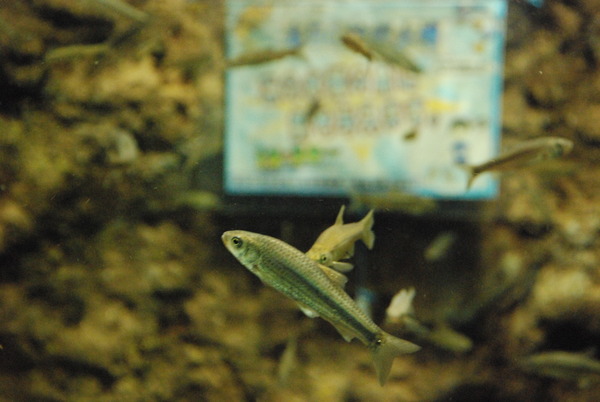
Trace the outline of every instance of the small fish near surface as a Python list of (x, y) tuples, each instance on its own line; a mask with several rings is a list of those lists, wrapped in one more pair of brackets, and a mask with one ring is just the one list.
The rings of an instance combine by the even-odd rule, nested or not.
[(280, 60), (291, 56), (298, 57), (302, 55), (303, 46), (298, 46), (290, 49), (270, 50), (266, 50), (243, 54), (236, 58), (227, 62), (227, 67), (232, 67), (253, 66)]
[(343, 224), (343, 215), (346, 207), (342, 205), (334, 224), (321, 233), (311, 248), (307, 251), (306, 255), (318, 263), (344, 273), (354, 268), (352, 264), (345, 262), (340, 262), (340, 260), (351, 258), (354, 254), (354, 243), (361, 239), (368, 249), (373, 249), (375, 238), (372, 228), (374, 221), (373, 214), (375, 210), (371, 210), (361, 221), (347, 224)]
[(421, 73), (422, 69), (414, 62), (405, 53), (394, 48), (391, 43), (382, 43), (362, 37), (354, 33), (345, 33), (340, 38), (341, 42), (349, 49), (361, 55), (370, 61), (380, 60), (388, 64), (410, 72)]
[(358, 193), (350, 195), (350, 209), (354, 209), (375, 208), (379, 210), (392, 211), (399, 212), (415, 216), (419, 216), (434, 212), (438, 209), (438, 203), (435, 199), (416, 196), (409, 193), (398, 191), (391, 191), (378, 194), (362, 194)]
[(221, 238), (226, 248), (249, 270), (261, 279), (264, 284), (277, 290), (295, 301), (308, 317), (321, 317), (332, 324), (347, 342), (357, 338), (370, 349), (379, 381), (381, 385), (385, 383), (395, 357), (402, 354), (415, 352), (421, 348), (410, 342), (393, 336), (385, 332), (373, 322), (345, 292), (325, 274), (318, 264), (303, 253), (290, 245), (276, 238), (246, 231), (236, 230), (225, 232)]
[(567, 154), (573, 149), (573, 141), (560, 137), (543, 137), (526, 141), (520, 144), (513, 149), (478, 165), (459, 165), (467, 171), (468, 175), (467, 189), (469, 189), (476, 178), (482, 173), (492, 171), (503, 171), (515, 169), (545, 160), (557, 158)]

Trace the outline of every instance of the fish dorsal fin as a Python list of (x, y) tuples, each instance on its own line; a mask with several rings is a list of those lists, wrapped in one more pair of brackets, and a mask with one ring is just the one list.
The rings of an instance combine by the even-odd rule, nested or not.
[(335, 225), (342, 225), (343, 223), (343, 217), (345, 209), (345, 205), (342, 205), (338, 214), (336, 218)]
[(348, 280), (348, 278), (343, 274), (333, 269), (321, 264), (319, 264), (319, 266), (322, 270), (333, 283), (339, 287), (343, 289)]
[(319, 317), (319, 314), (317, 312), (303, 304), (297, 302), (297, 304), (303, 313), (310, 318), (314, 318)]

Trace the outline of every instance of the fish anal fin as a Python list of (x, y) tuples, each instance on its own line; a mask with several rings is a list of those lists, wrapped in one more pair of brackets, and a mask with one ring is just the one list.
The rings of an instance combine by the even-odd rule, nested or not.
[(345, 273), (351, 271), (353, 268), (353, 264), (346, 262), (342, 262), (336, 261), (332, 263), (332, 268), (339, 273)]
[(333, 269), (321, 264), (319, 264), (319, 266), (322, 270), (333, 283), (343, 289), (347, 283), (348, 279), (345, 275)]
[(388, 378), (394, 358), (400, 355), (415, 352), (419, 350), (419, 346), (410, 342), (393, 336), (387, 333), (382, 332), (379, 339), (379, 343), (372, 347), (372, 356), (379, 382), (383, 386)]
[(340, 324), (337, 323), (329, 322), (335, 327), (339, 334), (343, 337), (346, 342), (351, 342), (356, 336), (352, 330), (347, 328)]
[(318, 313), (312, 309), (302, 304), (297, 302), (297, 304), (302, 312), (308, 317), (310, 318), (314, 318), (319, 317), (319, 313)]
[(353, 241), (347, 248), (340, 258), (338, 259), (348, 259), (353, 257), (354, 256), (355, 248), (355, 244)]

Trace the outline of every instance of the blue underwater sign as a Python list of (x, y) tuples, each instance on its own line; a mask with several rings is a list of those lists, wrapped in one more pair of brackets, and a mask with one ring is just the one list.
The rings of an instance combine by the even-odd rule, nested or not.
[(477, 180), (468, 193), (466, 189), (467, 176), (460, 164), (478, 163), (494, 155), (499, 148), (503, 55), (507, 4), (505, 0), (449, 0), (442, 2), (430, 0), (338, 0), (268, 1), (228, 0), (226, 19), (226, 53), (229, 64), (226, 75), (225, 190), (231, 194), (331, 195), (336, 196), (397, 191), (442, 198), (477, 199), (493, 197), (497, 191), (497, 181), (488, 174)]

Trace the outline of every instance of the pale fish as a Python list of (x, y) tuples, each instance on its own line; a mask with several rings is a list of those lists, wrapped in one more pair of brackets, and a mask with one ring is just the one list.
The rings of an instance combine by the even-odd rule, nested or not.
[(279, 363), (277, 369), (277, 376), (279, 383), (283, 385), (287, 385), (292, 375), (298, 364), (298, 352), (297, 354), (298, 344), (297, 337), (293, 337), (289, 338), (285, 348), (280, 358)]
[(302, 46), (298, 46), (290, 49), (272, 50), (266, 50), (243, 54), (236, 58), (227, 62), (227, 66), (231, 67), (252, 66), (279, 60), (292, 56), (302, 56)]
[(380, 60), (386, 63), (414, 73), (419, 73), (423, 70), (409, 58), (405, 53), (394, 48), (391, 44), (374, 41), (360, 36), (354, 33), (345, 33), (340, 38), (343, 44), (351, 50), (362, 55), (369, 61)]
[(406, 289), (402, 289), (397, 293), (393, 297), (386, 311), (386, 321), (392, 322), (400, 320), (401, 317), (405, 315), (414, 313), (413, 304), (413, 300), (415, 296), (416, 292), (414, 288), (410, 288)]
[(347, 272), (353, 268), (352, 264), (345, 262), (340, 262), (340, 260), (351, 258), (354, 254), (354, 243), (361, 239), (368, 249), (372, 249), (374, 244), (375, 238), (372, 228), (374, 221), (372, 209), (361, 221), (347, 224), (343, 224), (343, 215), (346, 207), (342, 205), (334, 224), (321, 233), (313, 245), (307, 252), (307, 256), (325, 266), (330, 267), (338, 271)]
[(591, 382), (598, 382), (600, 379), (600, 361), (595, 359), (588, 353), (580, 353), (564, 351), (548, 351), (532, 355), (522, 359), (517, 363), (523, 370), (539, 376), (576, 381), (582, 386), (586, 386)]
[(350, 210), (363, 209), (367, 207), (382, 210), (400, 212), (411, 215), (418, 216), (430, 213), (438, 209), (437, 201), (432, 198), (426, 198), (399, 191), (391, 191), (386, 193), (374, 194), (360, 194), (356, 193), (350, 195)]
[(403, 331), (411, 334), (421, 341), (431, 344), (438, 348), (455, 353), (465, 353), (471, 350), (473, 346), (472, 340), (466, 336), (443, 324), (438, 325), (433, 328), (427, 327), (416, 318), (414, 316), (413, 302), (416, 292), (414, 288), (410, 288), (401, 290), (395, 294), (386, 310), (386, 316), (385, 323), (388, 325), (400, 326)]
[(560, 137), (542, 137), (523, 142), (511, 150), (478, 165), (460, 165), (467, 171), (468, 175), (467, 189), (470, 188), (474, 180), (482, 173), (490, 171), (500, 171), (511, 170), (544, 160), (557, 158), (567, 154), (573, 149), (573, 141)]
[(468, 337), (445, 324), (441, 324), (434, 327), (423, 340), (441, 349), (455, 353), (466, 353), (473, 349), (473, 341)]
[(331, 323), (348, 342), (356, 337), (370, 349), (379, 381), (382, 386), (388, 377), (394, 358), (401, 354), (415, 352), (421, 348), (412, 343), (386, 333), (371, 320), (346, 293), (325, 274), (318, 264), (303, 253), (290, 245), (273, 237), (245, 231), (226, 231), (222, 236), (222, 240), (228, 250), (249, 270), (261, 279), (263, 283), (275, 289), (294, 300), (309, 317), (321, 317)]
[(440, 233), (433, 240), (427, 247), (424, 252), (424, 257), (427, 262), (437, 262), (444, 258), (457, 240), (457, 235), (453, 232), (448, 231)]

